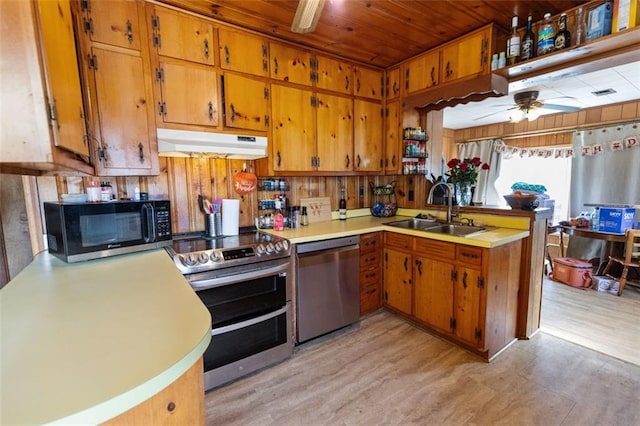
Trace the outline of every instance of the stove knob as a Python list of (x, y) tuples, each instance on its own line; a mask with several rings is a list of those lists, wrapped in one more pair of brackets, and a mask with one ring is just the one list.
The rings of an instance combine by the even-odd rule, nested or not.
[(274, 248), (275, 246), (275, 250), (278, 254), (283, 248), (283, 246), (281, 241), (279, 241), (275, 243)]
[(195, 265), (197, 261), (193, 254), (188, 254), (184, 256), (180, 256), (182, 263), (187, 266), (191, 266)]
[(284, 251), (288, 251), (289, 249), (289, 244), (288, 240), (283, 240), (282, 242), (281, 240), (282, 246)]
[(221, 259), (221, 258), (217, 252), (213, 251), (210, 256), (211, 261), (216, 262), (220, 261)]
[(273, 243), (269, 242), (266, 246), (266, 254), (270, 254), (274, 252), (275, 248)]
[(256, 248), (256, 254), (259, 256), (263, 255), (265, 252), (265, 248), (263, 244), (259, 244)]
[(205, 252), (201, 252), (198, 257), (198, 262), (202, 264), (204, 264), (208, 262), (209, 261), (209, 257), (207, 253)]

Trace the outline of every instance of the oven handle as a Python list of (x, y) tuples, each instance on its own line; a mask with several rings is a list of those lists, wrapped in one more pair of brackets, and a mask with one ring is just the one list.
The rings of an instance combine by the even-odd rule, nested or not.
[(247, 272), (235, 274), (214, 278), (195, 280), (189, 282), (192, 288), (196, 291), (208, 289), (258, 278), (274, 275), (287, 271), (289, 264), (287, 261), (287, 263), (263, 269), (252, 270)]
[(288, 302), (286, 305), (279, 309), (270, 313), (238, 323), (218, 328), (212, 329), (211, 334), (213, 336), (219, 335), (230, 332), (240, 329), (248, 327), (268, 320), (276, 317), (280, 315), (288, 312), (289, 308)]

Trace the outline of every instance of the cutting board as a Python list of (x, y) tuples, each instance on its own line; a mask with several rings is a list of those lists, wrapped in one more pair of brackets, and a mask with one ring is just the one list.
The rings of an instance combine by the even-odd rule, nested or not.
[(330, 198), (328, 197), (318, 197), (314, 198), (300, 198), (300, 207), (307, 207), (308, 223), (313, 223), (333, 220), (332, 219), (331, 211)]

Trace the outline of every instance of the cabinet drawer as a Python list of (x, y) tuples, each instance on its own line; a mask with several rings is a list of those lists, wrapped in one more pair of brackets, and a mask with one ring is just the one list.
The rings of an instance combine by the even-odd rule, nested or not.
[(361, 254), (360, 259), (360, 267), (361, 269), (373, 267), (379, 267), (381, 258), (381, 254), (378, 250), (377, 252), (367, 253)]
[(360, 252), (363, 253), (374, 251), (380, 249), (381, 245), (381, 236), (379, 232), (373, 232), (375, 233), (362, 234), (360, 237)]
[(380, 268), (370, 268), (368, 269), (364, 269), (360, 271), (360, 284), (361, 288), (374, 284), (381, 283), (382, 273)]
[(394, 247), (403, 249), (410, 250), (412, 246), (412, 237), (408, 235), (401, 234), (390, 232), (385, 232), (384, 241), (385, 247)]
[(478, 247), (466, 246), (456, 246), (456, 258), (458, 262), (474, 265), (482, 265), (482, 253), (483, 249)]
[(422, 238), (416, 238), (414, 242), (414, 249), (416, 253), (422, 256), (434, 258), (438, 260), (445, 259), (453, 260), (455, 258), (456, 250), (456, 245), (452, 243), (428, 239)]
[(360, 295), (360, 316), (376, 310), (381, 306), (381, 293), (379, 285), (373, 285), (362, 289)]

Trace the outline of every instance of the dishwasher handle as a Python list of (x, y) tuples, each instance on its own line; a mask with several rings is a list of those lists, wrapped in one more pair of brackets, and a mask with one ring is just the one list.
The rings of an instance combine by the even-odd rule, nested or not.
[(349, 237), (344, 237), (305, 243), (297, 244), (296, 249), (297, 254), (301, 254), (342, 248), (357, 249), (359, 248), (359, 236), (351, 236)]

